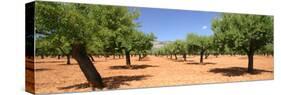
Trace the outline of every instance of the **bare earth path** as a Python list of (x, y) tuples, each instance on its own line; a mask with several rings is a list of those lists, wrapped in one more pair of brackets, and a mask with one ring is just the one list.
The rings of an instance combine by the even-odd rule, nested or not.
[[(204, 60), (205, 65), (198, 65), (199, 57), (188, 57), (186, 61), (179, 60), (179, 61), (172, 60), (165, 57), (148, 56), (143, 61), (138, 61), (137, 57), (132, 57), (132, 61), (133, 69), (126, 68), (125, 63), (125, 59), (117, 59), (108, 58), (106, 61), (105, 58), (95, 58), (96, 62), (94, 64), (102, 76), (103, 80), (107, 87), (106, 89), (114, 89), (135, 88), (150, 87), (165, 86), (195, 84), (209, 83), (226, 82), (244, 81), (255, 80), (266, 80), (273, 79), (273, 57), (259, 56), (254, 56), (254, 68), (256, 69), (255, 73), (251, 74), (246, 73), (247, 67), (247, 56), (219, 56), (217, 59), (213, 56), (208, 57), (210, 58)], [(55, 58), (46, 58), (44, 59), (36, 58), (35, 69), (35, 83), (36, 91), (40, 93), (57, 93), (62, 92), (85, 91), (91, 91), (91, 89), (87, 83), (79, 67), (76, 62), (72, 59), (72, 65), (66, 65), (66, 60), (67, 59), (63, 58), (59, 60)]]

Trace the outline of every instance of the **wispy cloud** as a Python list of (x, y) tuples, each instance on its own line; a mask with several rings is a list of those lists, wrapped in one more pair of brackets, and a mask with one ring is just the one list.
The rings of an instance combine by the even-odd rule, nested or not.
[(201, 27), (203, 28), (201, 29), (205, 29), (209, 28), (205, 25)]

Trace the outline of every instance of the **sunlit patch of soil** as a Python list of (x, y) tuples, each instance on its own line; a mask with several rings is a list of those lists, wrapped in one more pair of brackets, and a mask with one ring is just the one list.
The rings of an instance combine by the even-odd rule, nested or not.
[[(102, 90), (111, 89), (140, 88), (147, 87), (170, 86), (175, 85), (184, 85), (195, 84), (210, 83), (233, 82), (239, 81), (262, 80), (266, 80), (273, 79), (273, 56), (254, 56), (254, 64), (255, 72), (250, 74), (246, 72), (247, 70), (247, 56), (218, 56), (218, 58), (211, 56), (204, 60), (204, 64), (199, 64), (199, 56), (189, 56), (185, 62), (179, 55), (179, 60), (169, 59), (165, 56), (161, 57), (149, 56), (142, 60), (143, 61), (138, 61), (138, 56), (131, 58), (132, 68), (128, 68), (125, 64), (125, 59), (119, 59), (117, 56), (114, 60), (112, 57), (106, 59), (102, 57), (100, 58), (94, 57), (95, 61), (94, 64), (100, 73), (106, 86), (107, 87)], [(36, 60), (34, 71), (35, 73), (35, 89), (37, 93), (54, 93), (67, 92), (88, 91), (92, 91), (92, 89), (87, 82), (77, 63), (73, 58), (71, 61), (72, 65), (66, 65), (66, 57), (61, 59), (53, 58), (48, 58), (42, 59), (38, 57)]]

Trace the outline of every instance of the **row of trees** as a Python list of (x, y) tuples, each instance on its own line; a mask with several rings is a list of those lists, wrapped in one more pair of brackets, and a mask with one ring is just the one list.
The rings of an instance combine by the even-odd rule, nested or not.
[(248, 56), (248, 71), (249, 73), (253, 72), (253, 58), (254, 54), (273, 55), (273, 17), (269, 16), (255, 15), (251, 15), (245, 14), (247, 15), (237, 14), (222, 14), (219, 18), (214, 18), (212, 24), (212, 29), (215, 35), (207, 36), (202, 36), (192, 33), (187, 35), (186, 40), (177, 40), (164, 46), (156, 51), (156, 54), (161, 55), (170, 55), (171, 59), (173, 54), (176, 60), (178, 54), (182, 55), (185, 61), (187, 53), (191, 55), (197, 54), (195, 55), (200, 55), (200, 63), (203, 63), (203, 56), (208, 57), (210, 53), (216, 56), (220, 54), (228, 54), (232, 55), (239, 54)]
[(70, 64), (70, 56), (74, 58), (79, 64), (80, 68), (90, 84), (100, 88), (104, 87), (101, 76), (98, 72), (93, 64), (92, 65), (93, 60), (92, 56), (97, 54), (106, 56), (113, 55), (125, 55), (126, 61), (127, 66), (131, 67), (130, 55), (132, 51), (133, 52), (139, 55), (141, 58), (147, 54), (147, 51), (151, 49), (153, 45), (152, 42), (156, 37), (151, 33), (143, 33), (136, 28), (140, 25), (134, 21), (140, 15), (137, 9), (129, 9), (126, 7), (106, 6), (96, 5), (76, 4), (68, 3), (42, 2), (36, 2), (35, 6), (36, 8), (35, 13), (36, 50), (36, 54), (44, 56), (45, 55), (66, 55), (68, 60), (66, 64)]
[(200, 63), (203, 63), (203, 58), (205, 54), (206, 57), (204, 58), (207, 58), (208, 53), (214, 51), (213, 41), (213, 37), (211, 36), (202, 36), (192, 33), (191, 33), (187, 35), (186, 40), (177, 40), (173, 42), (169, 43), (165, 45), (161, 48), (160, 48), (156, 51), (157, 55), (168, 55), (171, 59), (173, 55), (176, 61), (178, 59), (177, 55), (182, 55), (182, 56), (185, 62), (186, 61), (187, 55), (200, 55)]
[[(92, 56), (97, 54), (106, 56), (113, 55), (125, 55), (126, 65), (130, 67), (131, 65), (130, 56), (132, 53), (138, 54), (140, 59), (144, 56), (146, 56), (148, 52), (153, 46), (152, 42), (156, 37), (151, 33), (143, 33), (136, 28), (140, 25), (134, 21), (140, 16), (139, 11), (133, 8), (110, 6), (65, 3), (45, 2), (36, 2), (35, 7), (35, 24), (36, 54), (41, 55), (66, 55), (68, 60), (67, 63), (70, 64), (70, 56), (74, 58), (78, 63), (83, 73), (86, 77), (90, 84), (92, 84), (99, 88), (103, 88), (104, 87), (101, 76), (92, 63), (93, 59)], [(248, 72), (253, 72), (253, 56), (257, 53), (265, 54), (269, 52), (272, 54), (273, 50), (273, 18), (270, 16), (250, 15), (229, 14), (223, 14), (219, 17), (214, 19), (212, 25), (212, 29), (214, 32), (214, 36), (202, 36), (194, 34), (188, 34), (185, 41), (178, 40), (165, 46), (158, 51), (159, 54), (174, 56), (177, 60), (177, 55), (183, 55), (185, 61), (187, 54), (200, 54), (200, 63), (203, 63), (203, 56), (205, 56), (212, 52), (215, 54), (227, 52), (242, 54), (246, 54), (248, 57)]]

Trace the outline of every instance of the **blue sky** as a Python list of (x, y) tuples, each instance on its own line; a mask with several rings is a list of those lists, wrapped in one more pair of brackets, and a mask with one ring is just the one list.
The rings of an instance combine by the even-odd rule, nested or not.
[(173, 41), (177, 39), (185, 39), (188, 33), (192, 32), (196, 33), (200, 35), (212, 35), (213, 33), (211, 29), (211, 22), (213, 18), (219, 15), (219, 13), (209, 12), (190, 11), (186, 10), (176, 10), (166, 9), (146, 8), (140, 8), (140, 12), (141, 14), (139, 18), (136, 21), (140, 23), (141, 27), (139, 29), (144, 32), (152, 32), (157, 36), (157, 40), (160, 41)]

